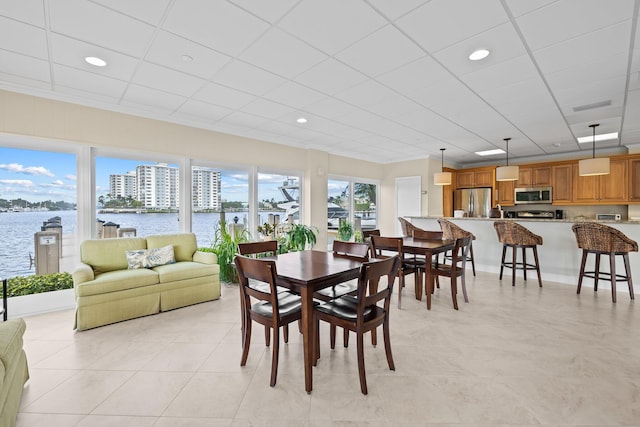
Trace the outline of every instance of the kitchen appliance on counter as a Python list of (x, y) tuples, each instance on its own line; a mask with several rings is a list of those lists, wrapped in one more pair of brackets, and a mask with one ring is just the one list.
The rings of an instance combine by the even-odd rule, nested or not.
[(555, 212), (555, 219), (564, 219), (564, 211), (561, 209), (556, 209)]
[(555, 219), (555, 212), (551, 211), (531, 210), (529, 211), (516, 211), (516, 218), (539, 219)]
[(455, 190), (454, 195), (454, 210), (465, 210), (467, 217), (488, 217), (492, 206), (491, 188), (474, 188), (472, 189), (463, 189)]
[(552, 204), (552, 187), (536, 187), (534, 188), (515, 188), (515, 195), (514, 199), (516, 204)]
[(620, 221), (621, 219), (621, 215), (619, 214), (609, 213), (605, 213), (603, 214), (596, 214), (596, 220), (605, 220)]

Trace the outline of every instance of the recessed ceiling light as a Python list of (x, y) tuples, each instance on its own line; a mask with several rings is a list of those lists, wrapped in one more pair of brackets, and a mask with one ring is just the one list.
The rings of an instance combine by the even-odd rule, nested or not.
[[(614, 139), (618, 139), (618, 132), (613, 132), (615, 133), (600, 134), (595, 136), (595, 142), (602, 141), (610, 140)], [(594, 140), (593, 136), (587, 136), (583, 137), (580, 137), (576, 139), (580, 143), (590, 143), (594, 142)]]
[(302, 124), (307, 123), (307, 119), (303, 117), (301, 117), (296, 120), (298, 124), (299, 123)]
[(90, 64), (99, 67), (103, 67), (107, 65), (106, 61), (100, 58), (91, 56), (87, 56), (89, 57), (85, 57), (85, 61)]
[(469, 54), (469, 59), (475, 61), (483, 59), (487, 57), (490, 53), (490, 51), (486, 49), (479, 49)]
[(181, 56), (181, 59), (185, 62), (189, 62), (193, 61), (193, 57), (185, 54)]
[(492, 149), (494, 150), (490, 150), (475, 152), (475, 154), (482, 156), (487, 156), (501, 154), (505, 153), (505, 151), (501, 149)]

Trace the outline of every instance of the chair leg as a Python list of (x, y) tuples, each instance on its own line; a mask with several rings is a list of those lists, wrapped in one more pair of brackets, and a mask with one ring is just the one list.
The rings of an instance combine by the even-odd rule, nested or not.
[(362, 331), (358, 331), (357, 334), (357, 354), (359, 374), (360, 380), (361, 391), (364, 395), (368, 394), (366, 381), (364, 359), (364, 337)]
[(243, 345), (243, 350), (241, 358), (241, 362), (240, 365), (245, 367), (248, 356), (250, 346), (251, 338), (252, 323), (251, 320), (248, 320), (245, 325), (245, 335)]
[(536, 269), (539, 283), (539, 287), (542, 287), (541, 274), (540, 268), (539, 265), (539, 260), (537, 250), (537, 246), (534, 246), (533, 249), (534, 258), (535, 262)]
[(349, 330), (345, 328), (343, 330), (343, 342), (344, 348), (348, 348), (349, 340)]
[(499, 280), (502, 280), (503, 277), (504, 265), (506, 254), (506, 245), (503, 245), (501, 261), (501, 265), (500, 270)]
[(517, 248), (515, 247), (511, 247), (512, 251), (512, 286), (515, 286), (516, 271), (517, 255)]
[(336, 326), (332, 324), (330, 326), (330, 347), (331, 349), (335, 349), (336, 333)]
[(467, 303), (469, 302), (466, 288), (465, 278), (465, 274), (464, 273), (461, 277), (461, 285), (463, 293), (465, 303)]
[(271, 378), (270, 382), (270, 386), (273, 387), (276, 385), (277, 374), (278, 368), (279, 346), (279, 328), (276, 326), (274, 329), (273, 335), (272, 358)]
[(289, 329), (288, 324), (284, 324), (286, 325), (283, 325), (283, 332), (284, 342), (287, 343), (288, 343), (289, 335)]
[(470, 245), (470, 257), (472, 268), (473, 276), (476, 276), (475, 261), (474, 256), (472, 242)]
[(578, 284), (577, 290), (577, 294), (580, 294), (582, 283), (583, 280), (585, 267), (588, 253), (585, 249), (583, 251), (580, 270)]
[(319, 319), (314, 314), (314, 340), (313, 338), (314, 346), (314, 352), (315, 356), (314, 365), (312, 366), (317, 366), (317, 362), (320, 357), (320, 336)]
[(398, 299), (398, 309), (401, 309), (401, 304), (402, 290), (404, 287), (405, 282), (404, 277), (404, 275), (399, 270), (399, 280)]
[(523, 274), (524, 280), (526, 283), (527, 277), (527, 269), (526, 252), (526, 247), (522, 247), (522, 256)]
[(391, 348), (390, 337), (389, 319), (387, 315), (383, 323), (383, 331), (385, 350), (386, 355), (388, 364), (390, 370), (395, 371), (395, 365), (394, 363)]
[(456, 276), (452, 275), (450, 279), (451, 279), (451, 292), (453, 304), (455, 310), (458, 310), (457, 297), (457, 280)]
[(623, 253), (623, 257), (628, 285), (630, 297), (631, 300), (634, 300), (634, 292), (632, 279), (628, 253)]
[(270, 335), (270, 328), (267, 326), (265, 326), (265, 344), (268, 348), (270, 345), (270, 340), (271, 342)]
[(615, 253), (611, 253), (609, 254), (610, 262), (611, 284), (612, 299), (613, 303), (616, 303), (616, 281), (615, 260)]
[(594, 283), (594, 291), (597, 292), (598, 288), (599, 275), (600, 271), (600, 260), (601, 254), (596, 252), (595, 256), (596, 256), (595, 262)]

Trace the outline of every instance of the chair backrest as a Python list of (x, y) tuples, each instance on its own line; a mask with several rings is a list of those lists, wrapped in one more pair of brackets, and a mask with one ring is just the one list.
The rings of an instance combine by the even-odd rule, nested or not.
[(468, 258), (468, 254), (471, 246), (472, 240), (472, 236), (467, 236), (465, 237), (457, 238), (452, 252), (452, 261), (451, 265), (456, 266), (460, 264), (459, 268), (462, 275), (466, 269), (466, 263)]
[(239, 252), (242, 255), (255, 255), (256, 258), (259, 255), (277, 255), (277, 240), (268, 240), (266, 241), (261, 241), (241, 243), (238, 244)]
[(404, 236), (409, 236), (409, 237), (413, 235), (413, 230), (422, 230), (422, 229), (414, 225), (409, 221), (402, 217), (398, 217), (399, 222), (400, 222), (403, 235)]
[(463, 229), (454, 223), (443, 218), (438, 218), (437, 220), (440, 225), (445, 239), (455, 239), (468, 236), (472, 236), (472, 240), (475, 240), (475, 236), (470, 232)]
[(367, 230), (362, 230), (362, 235), (364, 240), (366, 241), (370, 236), (375, 235), (380, 236), (381, 234), (379, 229), (371, 229)]
[(638, 251), (638, 243), (628, 237), (618, 229), (602, 224), (590, 222), (580, 222), (573, 224), (572, 229), (576, 237), (578, 247), (587, 250), (607, 252), (627, 252)]
[(346, 258), (354, 259), (360, 261), (368, 261), (368, 258), (370, 246), (366, 243), (347, 242), (345, 241), (333, 240), (333, 251), (334, 255)]
[[(357, 301), (358, 309), (358, 317), (361, 321), (368, 306), (369, 307), (377, 305), (378, 301), (384, 300), (383, 308), (387, 314), (389, 311), (390, 301), (394, 283), (400, 267), (401, 263), (398, 256), (394, 256), (386, 259), (363, 263), (360, 269), (360, 273), (358, 281)], [(383, 287), (379, 287), (380, 278), (386, 276), (387, 284)], [(377, 290), (373, 293), (369, 292), (373, 289)]]
[[(245, 303), (244, 307), (250, 308), (251, 306), (249, 297), (253, 297), (259, 300), (271, 302), (274, 315), (278, 315), (278, 302), (276, 284), (277, 271), (275, 261), (253, 258), (241, 255), (237, 255), (234, 260), (239, 277), (241, 296)], [(258, 288), (250, 286), (249, 281), (252, 280), (266, 283), (270, 286)]]
[(382, 255), (382, 251), (389, 251), (397, 253), (403, 259), (403, 237), (391, 237), (377, 236), (373, 235), (375, 236), (371, 236), (371, 245), (374, 256)]
[(525, 227), (511, 220), (494, 221), (494, 227), (497, 233), (498, 237), (500, 243), (512, 245), (542, 245), (544, 241), (542, 237), (532, 232)]
[(441, 231), (432, 231), (415, 229), (414, 231), (413, 229), (413, 238), (419, 240), (442, 240), (443, 238), (443, 232)]

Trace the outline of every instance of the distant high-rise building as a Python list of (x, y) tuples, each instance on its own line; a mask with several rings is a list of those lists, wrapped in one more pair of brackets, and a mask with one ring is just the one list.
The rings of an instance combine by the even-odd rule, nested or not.
[(154, 165), (138, 165), (136, 169), (137, 187), (137, 200), (141, 202), (143, 208), (150, 208), (165, 209), (170, 208), (177, 209), (179, 201), (179, 175), (178, 168), (162, 163)]
[(192, 205), (194, 209), (221, 209), (221, 175), (219, 171), (214, 171), (207, 169), (193, 168), (192, 173)]
[(136, 189), (136, 171), (130, 171), (124, 174), (110, 174), (109, 192), (113, 198), (126, 198), (130, 196), (134, 198), (137, 196)]

